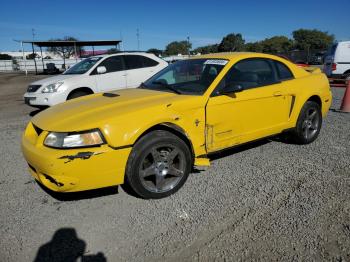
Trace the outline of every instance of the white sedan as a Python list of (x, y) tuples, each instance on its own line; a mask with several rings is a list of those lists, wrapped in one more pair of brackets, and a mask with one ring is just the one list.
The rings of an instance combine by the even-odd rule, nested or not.
[(31, 83), (28, 87), (27, 91), (24, 95), (24, 100), (26, 104), (35, 107), (45, 107), (54, 105), (65, 101), (71, 99), (90, 94), (101, 92), (106, 92), (119, 89), (138, 87), (143, 82), (159, 71), (166, 67), (168, 63), (152, 54), (139, 52), (140, 53), (124, 53), (96, 56), (85, 59), (72, 67), (60, 75), (48, 78)]

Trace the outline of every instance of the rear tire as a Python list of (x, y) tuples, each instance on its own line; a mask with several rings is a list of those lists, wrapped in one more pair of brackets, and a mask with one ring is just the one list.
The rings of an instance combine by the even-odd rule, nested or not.
[(191, 170), (192, 166), (192, 155), (186, 143), (178, 137), (170, 132), (162, 130), (156, 130), (147, 134), (138, 141), (134, 146), (128, 160), (126, 171), (126, 182), (137, 195), (145, 199), (157, 199), (169, 196), (179, 190), (186, 181)]
[(321, 129), (322, 123), (322, 117), (320, 105), (315, 102), (311, 101), (307, 101), (302, 108), (299, 115), (295, 129), (291, 133), (293, 141), (299, 144), (308, 144), (314, 141), (318, 136)]
[(80, 90), (76, 90), (78, 91), (74, 91), (72, 92), (68, 95), (67, 100), (69, 100), (77, 98), (83, 96), (90, 95), (91, 93), (86, 91)]

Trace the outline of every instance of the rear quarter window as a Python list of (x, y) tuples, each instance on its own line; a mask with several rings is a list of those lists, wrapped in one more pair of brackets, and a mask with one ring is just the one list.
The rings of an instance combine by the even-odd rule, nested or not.
[(138, 55), (127, 55), (126, 54), (125, 59), (126, 66), (128, 70), (141, 68), (152, 67), (158, 65), (158, 62), (154, 60), (144, 56)]
[(274, 61), (274, 62), (276, 66), (277, 73), (279, 80), (287, 80), (295, 78), (291, 71), (286, 65), (281, 62), (277, 61)]

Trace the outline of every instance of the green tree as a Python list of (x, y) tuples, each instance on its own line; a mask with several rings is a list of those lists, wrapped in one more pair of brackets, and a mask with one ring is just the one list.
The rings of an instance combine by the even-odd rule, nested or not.
[(212, 44), (214, 45), (210, 45), (199, 47), (193, 50), (194, 53), (198, 53), (205, 54), (214, 53), (218, 52), (218, 44)]
[(169, 43), (166, 47), (165, 52), (167, 55), (188, 54), (189, 50), (192, 48), (192, 44), (187, 41), (176, 41)]
[(262, 41), (261, 43), (262, 47), (262, 51), (265, 53), (269, 53), (274, 54), (283, 53), (291, 50), (291, 49), (293, 45), (293, 41), (288, 38), (285, 36), (273, 36), (275, 37), (268, 38)]
[(261, 41), (257, 41), (259, 42), (246, 43), (244, 46), (244, 51), (253, 52), (263, 52), (263, 46)]
[(220, 52), (239, 51), (243, 50), (245, 41), (242, 36), (242, 35), (238, 33), (238, 34), (231, 33), (231, 34), (226, 35), (222, 40), (218, 47), (218, 51)]
[(334, 35), (314, 29), (315, 30), (301, 29), (292, 32), (295, 41), (296, 47), (297, 48), (301, 50), (320, 49), (326, 50), (334, 41)]
[(0, 60), (11, 60), (12, 58), (13, 57), (7, 54), (0, 54)]
[(150, 48), (152, 49), (147, 50), (147, 53), (151, 53), (157, 56), (157, 57), (162, 56), (164, 52), (163, 51), (163, 50), (158, 49), (154, 48)]
[(111, 48), (107, 50), (107, 54), (113, 54), (118, 52), (120, 51), (116, 48)]
[[(74, 46), (60, 46), (58, 47), (49, 47), (48, 46), (47, 51), (52, 52), (57, 55), (61, 56), (62, 58), (68, 58), (74, 55), (75, 54), (75, 50)], [(52, 39), (49, 41), (77, 41), (79, 40), (71, 36), (67, 36), (62, 39), (56, 38), (58, 39)], [(79, 53), (83, 51), (83, 48), (77, 46), (76, 48), (77, 54), (81, 54)], [(63, 56), (64, 53), (64, 57)]]

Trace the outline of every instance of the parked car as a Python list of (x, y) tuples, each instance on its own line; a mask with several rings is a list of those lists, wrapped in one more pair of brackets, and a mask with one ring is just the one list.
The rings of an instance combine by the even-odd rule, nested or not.
[(325, 58), (324, 73), (329, 77), (337, 79), (345, 79), (350, 80), (350, 41), (342, 41), (344, 42), (339, 42), (334, 44), (330, 49), (327, 54)]
[(28, 125), (22, 138), (22, 151), (28, 163), (30, 172), (37, 181), (53, 191), (68, 192), (93, 189), (126, 183), (142, 198), (161, 198), (176, 192), (185, 182), (194, 165), (201, 166), (210, 165), (208, 155), (235, 146), (269, 136), (288, 132), (295, 143), (306, 144), (313, 142), (318, 136), (321, 129), (322, 121), (329, 109), (332, 97), (327, 77), (319, 70), (315, 70), (311, 73), (282, 58), (272, 55), (253, 53), (221, 53), (201, 56), (177, 62), (170, 65), (149, 79), (138, 88), (126, 89), (83, 97), (54, 106), (36, 115)]
[(168, 63), (152, 54), (146, 53), (117, 53), (119, 54), (95, 56), (85, 59), (70, 68), (60, 75), (40, 80), (30, 84), (24, 96), (25, 103), (34, 107), (40, 107), (51, 106), (78, 97), (95, 93), (127, 88), (137, 87), (144, 81), (168, 65)]
[(283, 55), (278, 55), (278, 56), (287, 60), (297, 65), (297, 66), (302, 68), (309, 67), (309, 66), (306, 62), (298, 60), (294, 62), (289, 58), (287, 56)]
[(324, 63), (324, 58), (326, 54), (326, 51), (321, 51), (311, 54), (309, 63), (307, 64), (312, 65), (323, 65)]

